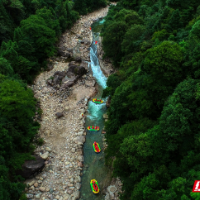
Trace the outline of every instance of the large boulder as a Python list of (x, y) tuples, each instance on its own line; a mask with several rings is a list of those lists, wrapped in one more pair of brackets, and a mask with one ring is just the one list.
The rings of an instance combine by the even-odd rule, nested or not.
[(85, 141), (85, 136), (77, 136), (74, 140), (75, 143), (78, 144), (83, 144)]
[(70, 53), (65, 52), (65, 48), (63, 47), (59, 48), (58, 47), (57, 54), (58, 56), (67, 57), (71, 57)]
[(78, 76), (70, 76), (72, 77), (67, 79), (69, 80), (64, 81), (61, 87), (61, 88), (65, 88), (65, 89), (74, 85), (75, 81), (76, 82), (78, 78)]
[(64, 116), (65, 115), (61, 112), (58, 112), (55, 114), (57, 118), (60, 118)]
[(66, 72), (64, 71), (56, 71), (54, 74), (54, 76), (57, 75), (60, 77), (61, 77), (61, 79), (66, 76)]
[(47, 85), (53, 86), (53, 80), (52, 79), (48, 79), (46, 83), (47, 83)]
[(81, 62), (80, 66), (86, 68), (84, 69), (88, 70), (88, 63), (86, 62)]
[(111, 185), (107, 188), (108, 194), (109, 192), (110, 199), (114, 199), (114, 194), (117, 190), (117, 187), (115, 185)]
[(80, 198), (80, 191), (75, 191), (71, 196), (73, 197), (71, 198), (72, 200), (76, 200)]
[(74, 64), (69, 64), (69, 67), (68, 72), (72, 72), (72, 73), (81, 77), (82, 76), (87, 73), (87, 69), (86, 71), (85, 67), (81, 66), (73, 65)]
[(54, 73), (53, 84), (54, 85), (62, 84), (61, 83), (62, 79), (66, 76), (66, 72), (64, 71), (57, 71)]
[(53, 79), (53, 85), (56, 85), (60, 83), (60, 79), (58, 75), (55, 75)]
[(27, 179), (32, 177), (41, 172), (45, 165), (45, 160), (40, 157), (41, 156), (34, 155), (35, 160), (30, 160), (24, 161), (26, 162), (22, 165), (22, 169), (20, 170), (18, 170), (17, 174), (18, 174)]
[(89, 87), (94, 87), (96, 83), (95, 80), (90, 80), (92, 81), (86, 80), (85, 83), (86, 86)]
[(76, 57), (73, 59), (77, 62), (81, 62), (82, 61), (81, 57)]

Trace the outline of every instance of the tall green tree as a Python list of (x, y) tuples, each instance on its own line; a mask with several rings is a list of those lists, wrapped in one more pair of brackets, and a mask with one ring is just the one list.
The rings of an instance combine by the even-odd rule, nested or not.
[(103, 41), (102, 41), (104, 49), (105, 55), (110, 57), (111, 59), (112, 57), (113, 62), (117, 65), (121, 58), (123, 54), (122, 55), (121, 45), (124, 36), (128, 27), (127, 26), (125, 22), (120, 21), (118, 22), (114, 22), (107, 27), (107, 31), (103, 33)]

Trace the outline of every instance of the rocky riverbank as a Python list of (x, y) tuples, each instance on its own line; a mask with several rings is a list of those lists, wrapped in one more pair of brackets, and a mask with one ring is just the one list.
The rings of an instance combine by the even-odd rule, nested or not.
[[(87, 103), (90, 98), (95, 95), (96, 91), (95, 86), (96, 82), (88, 68), (85, 61), (89, 61), (89, 47), (92, 41), (92, 36), (89, 28), (94, 21), (105, 16), (108, 11), (107, 7), (81, 17), (76, 23), (71, 30), (67, 30), (62, 36), (58, 45), (59, 48), (58, 53), (59, 57), (54, 57), (49, 59), (49, 71), (42, 72), (35, 80), (34, 85), (29, 87), (33, 89), (35, 96), (38, 100), (42, 112), (41, 119), (36, 112), (35, 120), (40, 121), (41, 127), (38, 134), (44, 139), (44, 145), (35, 149), (35, 154), (41, 156), (45, 161), (45, 166), (40, 174), (24, 182), (27, 184), (26, 193), (27, 198), (33, 200), (46, 200), (50, 199), (57, 200), (74, 200), (79, 199), (80, 193), (82, 169), (84, 160), (82, 147), (85, 141), (86, 132), (84, 125), (85, 121), (83, 115), (87, 109)], [(120, 184), (114, 186), (120, 181), (116, 180), (108, 190), (108, 194), (106, 195), (106, 199), (119, 199), (114, 195)], [(69, 62), (70, 59), (74, 61)], [(113, 187), (116, 188), (115, 192)]]

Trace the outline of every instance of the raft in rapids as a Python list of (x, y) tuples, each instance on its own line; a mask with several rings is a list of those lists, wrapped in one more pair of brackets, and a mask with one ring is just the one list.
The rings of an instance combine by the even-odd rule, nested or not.
[(93, 99), (92, 101), (97, 104), (102, 104), (104, 101), (101, 99)]

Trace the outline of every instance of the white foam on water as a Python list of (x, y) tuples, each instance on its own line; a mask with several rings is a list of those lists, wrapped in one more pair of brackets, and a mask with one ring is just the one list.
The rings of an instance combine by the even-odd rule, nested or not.
[(100, 66), (99, 65), (98, 59), (96, 55), (97, 55), (97, 52), (91, 47), (90, 50), (91, 67), (93, 74), (93, 78), (94, 76), (96, 80), (99, 85), (102, 86), (103, 90), (104, 89), (107, 87), (106, 83), (107, 79), (101, 70)]
[[(93, 73), (93, 78), (94, 76), (96, 80), (99, 85), (104, 89), (107, 87), (106, 83), (107, 79), (101, 70), (100, 66), (99, 65), (97, 54), (97, 47), (94, 43), (90, 48), (90, 55), (91, 65), (91, 69)], [(101, 116), (101, 110), (105, 107), (105, 103), (107, 98), (104, 99), (104, 103), (100, 104), (95, 104), (94, 102), (90, 101), (88, 105), (88, 109), (89, 113), (88, 117), (92, 120), (98, 120), (99, 116)]]
[(104, 19), (100, 21), (99, 24), (103, 24), (105, 21), (105, 19)]
[(100, 115), (101, 111), (105, 105), (105, 103), (99, 104), (95, 104), (95, 103), (91, 101), (90, 100), (88, 104), (89, 116), (88, 114), (89, 119), (96, 120), (98, 120)]

